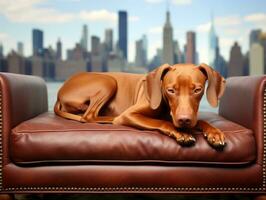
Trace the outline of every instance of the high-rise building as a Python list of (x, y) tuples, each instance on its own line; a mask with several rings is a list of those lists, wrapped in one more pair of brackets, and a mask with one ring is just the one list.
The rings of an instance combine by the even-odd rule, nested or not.
[(8, 72), (20, 74), (24, 74), (24, 67), (25, 61), (24, 63), (24, 58), (18, 54), (18, 53), (13, 50), (7, 55)]
[(111, 29), (106, 29), (105, 32), (105, 42), (108, 53), (109, 52), (113, 51), (113, 30)]
[(211, 22), (211, 26), (209, 34), (209, 65), (215, 68), (216, 70), (215, 61), (216, 57), (216, 53), (218, 46), (218, 40), (217, 36), (215, 32), (214, 21), (213, 17), (212, 16)]
[(0, 44), (0, 58), (3, 57), (4, 53), (3, 46), (1, 42)]
[(143, 53), (143, 40), (139, 39), (141, 40), (137, 40), (136, 43), (136, 47), (135, 62), (135, 66), (144, 66)]
[(230, 54), (229, 64), (228, 69), (228, 77), (235, 76), (242, 76), (243, 74), (244, 62), (244, 58), (241, 51), (241, 47), (239, 46), (237, 42), (235, 42), (231, 49)]
[(32, 37), (33, 51), (33, 55), (36, 56), (42, 56), (43, 54), (43, 39), (44, 41), (43, 36), (43, 31), (38, 29), (33, 29), (32, 33)]
[(187, 37), (186, 52), (186, 63), (190, 63), (197, 64), (196, 62), (197, 58), (196, 53), (196, 33), (192, 31), (190, 31), (186, 33)]
[(147, 66), (148, 62), (148, 40), (146, 35), (145, 34), (142, 36), (143, 46), (143, 58), (144, 66)]
[(124, 59), (123, 59), (114, 52), (111, 52), (108, 56), (107, 63), (108, 67), (108, 71), (113, 72), (119, 72), (123, 71), (126, 64)]
[(103, 71), (103, 56), (101, 55), (103, 51), (103, 47), (100, 42), (100, 38), (96, 36), (92, 36), (91, 39), (91, 70), (94, 71), (100, 72)]
[(174, 64), (174, 56), (173, 39), (173, 31), (172, 26), (170, 20), (170, 13), (168, 10), (166, 13), (166, 21), (163, 28), (163, 63), (167, 63), (171, 65)]
[(148, 70), (151, 71), (157, 67), (159, 67), (162, 63), (163, 52), (162, 49), (158, 49), (156, 50), (156, 54), (152, 59), (150, 63), (149, 62)]
[(91, 54), (99, 54), (100, 52), (100, 38), (96, 36), (92, 36), (91, 39)]
[(56, 44), (56, 59), (61, 60), (62, 58), (62, 42), (60, 40), (60, 38), (59, 38)]
[(249, 56), (250, 76), (251, 75), (260, 75), (264, 74), (264, 50), (261, 44), (256, 42), (252, 44), (250, 49)]
[(261, 31), (260, 29), (255, 29), (257, 30), (253, 30), (250, 32), (250, 36), (249, 40), (250, 44), (250, 49), (252, 45), (252, 44), (257, 43), (259, 43)]
[(147, 65), (147, 39), (145, 35), (142, 35), (144, 36), (140, 39), (136, 41), (136, 47), (135, 62), (135, 66), (144, 67), (148, 66)]
[(264, 74), (266, 74), (266, 32), (262, 32), (264, 33), (261, 33), (260, 38), (261, 43), (263, 47), (264, 53)]
[(179, 46), (179, 44), (177, 40), (176, 39), (173, 43), (174, 49), (174, 63), (183, 63), (183, 56)]
[(72, 49), (67, 50), (67, 60), (71, 61), (72, 60), (76, 60), (74, 61), (81, 60), (86, 60), (88, 56), (84, 53), (87, 53), (83, 51), (85, 50), (81, 47), (80, 43), (76, 43), (75, 47)]
[(249, 67), (249, 50), (244, 56), (244, 63), (243, 72), (243, 76), (248, 76), (250, 74)]
[(118, 44), (119, 48), (122, 52), (123, 53), (123, 57), (127, 60), (127, 41), (128, 43), (127, 38), (127, 12), (125, 11), (119, 11), (119, 17), (118, 30), (119, 28), (118, 33)]
[(218, 36), (217, 38), (217, 45), (215, 53), (215, 59), (212, 67), (214, 67), (216, 71), (218, 71), (222, 76), (226, 78), (227, 76), (227, 70), (228, 68), (227, 63), (224, 58), (220, 53), (219, 43)]
[(24, 46), (22, 42), (17, 42), (17, 53), (21, 56), (25, 55), (24, 54)]
[(82, 34), (80, 42), (80, 44), (84, 51), (88, 51), (88, 29), (87, 25), (84, 24), (82, 28)]

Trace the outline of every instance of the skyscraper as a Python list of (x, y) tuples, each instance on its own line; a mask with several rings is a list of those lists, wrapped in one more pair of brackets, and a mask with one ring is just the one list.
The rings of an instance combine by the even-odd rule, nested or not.
[(177, 40), (176, 39), (173, 43), (174, 51), (174, 63), (183, 63), (183, 56), (179, 46), (179, 44)]
[(148, 62), (148, 40), (146, 35), (145, 34), (142, 36), (143, 46), (143, 58), (144, 66), (147, 66)]
[(22, 42), (17, 42), (17, 53), (21, 56), (25, 55), (24, 54), (24, 46)]
[(102, 48), (100, 42), (100, 38), (96, 36), (92, 36), (91, 39), (91, 71), (99, 71), (97, 72), (103, 71), (103, 62), (101, 52)]
[(260, 34), (260, 40), (263, 47), (264, 53), (264, 74), (266, 74), (266, 32), (264, 32)]
[(108, 53), (109, 52), (113, 51), (113, 30), (111, 29), (106, 29), (105, 32), (105, 42)]
[(250, 75), (260, 75), (264, 74), (264, 50), (261, 44), (256, 42), (252, 44), (250, 50), (249, 57)]
[(257, 43), (259, 43), (261, 31), (260, 29), (255, 29), (257, 30), (252, 30), (250, 34), (250, 39), (249, 37), (250, 41), (249, 40), (250, 43), (250, 49), (252, 45), (252, 44)]
[(0, 58), (3, 57), (4, 52), (3, 51), (3, 46), (1, 42), (0, 45)]
[(100, 50), (100, 38), (96, 36), (92, 36), (91, 39), (91, 54), (99, 54)]
[(82, 30), (82, 34), (80, 42), (80, 44), (83, 49), (83, 50), (88, 51), (88, 29), (87, 25), (84, 24)]
[(209, 34), (209, 65), (210, 65), (216, 69), (217, 70), (215, 65), (216, 53), (218, 46), (218, 39), (216, 33), (215, 34), (214, 21), (213, 17), (212, 15), (211, 22), (211, 26)]
[(135, 62), (135, 66), (142, 67), (144, 66), (143, 51), (144, 51), (143, 46), (143, 40), (141, 39), (139, 40), (137, 40), (136, 43), (136, 47)]
[(43, 49), (44, 51), (43, 44), (43, 31), (42, 31), (38, 29), (33, 29), (32, 33), (33, 55), (36, 56), (42, 56), (43, 54)]
[(196, 64), (196, 33), (192, 31), (188, 31), (190, 32), (187, 32), (187, 36), (186, 53), (186, 63), (191, 63)]
[(239, 46), (237, 42), (235, 42), (231, 49), (230, 54), (229, 64), (228, 69), (228, 77), (235, 76), (242, 76), (243, 74), (244, 62), (244, 58), (241, 51), (241, 47)]
[(119, 48), (122, 52), (123, 53), (123, 57), (127, 60), (127, 12), (125, 11), (119, 11), (119, 17), (118, 30), (119, 28), (118, 33), (118, 44)]
[(219, 43), (218, 36), (217, 39), (217, 45), (215, 53), (215, 58), (214, 63), (212, 67), (215, 67), (215, 70), (219, 72), (222, 76), (226, 78), (227, 76), (227, 63), (224, 58), (220, 53)]
[(173, 39), (173, 31), (170, 20), (170, 13), (168, 10), (166, 13), (166, 21), (163, 28), (163, 63), (167, 63), (171, 65), (174, 64), (174, 56)]
[(61, 60), (62, 58), (62, 44), (60, 40), (60, 38), (59, 38), (56, 44), (56, 59)]

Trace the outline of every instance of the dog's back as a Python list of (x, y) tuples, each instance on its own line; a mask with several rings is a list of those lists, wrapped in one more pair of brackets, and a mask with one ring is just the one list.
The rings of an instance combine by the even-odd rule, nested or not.
[[(136, 103), (140, 93), (139, 91), (142, 86), (142, 81), (145, 75), (116, 72), (108, 72), (104, 73), (90, 72), (83, 72), (74, 75), (67, 80), (59, 90), (56, 104), (54, 109), (55, 113), (63, 117), (80, 121), (88, 121), (90, 118), (92, 122), (99, 115), (103, 116), (114, 117), (119, 115), (128, 108)], [(88, 119), (84, 119), (80, 116), (86, 116)]]
[(109, 103), (108, 101), (106, 108), (104, 109), (104, 113), (100, 113), (107, 116), (117, 116), (119, 115), (128, 108), (136, 103), (141, 94), (139, 92), (142, 86), (142, 80), (144, 79), (145, 75), (141, 74), (137, 74), (118, 72), (109, 72), (105, 73), (100, 73), (103, 74), (108, 75), (112, 77), (116, 80), (117, 84), (117, 88), (116, 93)]

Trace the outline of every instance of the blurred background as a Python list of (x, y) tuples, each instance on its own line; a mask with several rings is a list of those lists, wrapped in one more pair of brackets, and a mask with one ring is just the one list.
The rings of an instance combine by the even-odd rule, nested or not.
[[(82, 71), (119, 71), (135, 73), (146, 73), (164, 63), (193, 63), (198, 64), (202, 62), (210, 65), (225, 77), (248, 75), (260, 75), (266, 73), (266, 0), (141, 0), (0, 0), (0, 71), (41, 76), (47, 81), (49, 97), (49, 107), (52, 111), (58, 89), (66, 79), (74, 73)], [(33, 195), (32, 198), (28, 196), (18, 196), (17, 199), (95, 199), (95, 197), (71, 196), (44, 196)], [(244, 196), (204, 196), (197, 199), (252, 199), (254, 197)], [(167, 196), (160, 199), (196, 199), (196, 197), (192, 196), (171, 197)], [(205, 99), (201, 104), (201, 110), (211, 110)], [(143, 196), (134, 196), (129, 199), (143, 199)], [(145, 196), (146, 199), (159, 199), (154, 197)]]
[(49, 92), (52, 104), (56, 96), (56, 92), (64, 80), (76, 72), (83, 71), (119, 71), (135, 73), (146, 73), (164, 63), (193, 63), (198, 64), (202, 62), (210, 65), (225, 77), (235, 76), (264, 74), (266, 70), (266, 0), (260, 0), (167, 0), (50, 0), (0, 0), (0, 71), (24, 74), (36, 75), (44, 78), (48, 82)]

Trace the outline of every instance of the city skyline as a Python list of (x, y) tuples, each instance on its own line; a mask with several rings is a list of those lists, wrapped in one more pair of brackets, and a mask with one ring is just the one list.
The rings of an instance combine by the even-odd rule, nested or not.
[[(17, 42), (23, 42), (26, 56), (31, 55), (31, 29), (36, 28), (43, 30), (45, 34), (44, 41), (44, 46), (52, 45), (54, 49), (59, 37), (63, 45), (63, 56), (66, 57), (66, 50), (74, 47), (76, 43), (80, 41), (81, 28), (84, 24), (88, 25), (89, 38), (93, 35), (98, 35), (103, 42), (105, 28), (112, 28), (114, 31), (114, 41), (118, 41), (117, 10), (126, 10), (128, 13), (128, 53), (129, 61), (135, 61), (135, 42), (145, 33), (148, 39), (148, 56), (149, 60), (154, 56), (158, 46), (162, 48), (162, 37), (163, 27), (165, 20), (166, 2), (159, 0), (141, 0), (134, 4), (129, 0), (122, 1), (118, 4), (113, 2), (114, 0), (108, 1), (109, 3), (102, 1), (93, 2), (81, 0), (57, 0), (53, 1), (41, 0), (17, 0), (16, 5), (6, 1), (0, 0), (0, 24), (4, 27), (0, 31), (0, 43), (3, 43), (5, 55), (12, 49), (16, 49)], [(211, 12), (214, 13), (214, 21), (216, 32), (220, 39), (220, 50), (222, 55), (228, 60), (231, 46), (238, 40), (244, 54), (249, 48), (249, 30), (258, 28), (265, 29), (266, 23), (265, 1), (260, 0), (252, 1), (242, 1), (238, 0), (233, 2), (225, 1), (223, 2), (206, 0), (203, 9), (201, 1), (197, 0), (173, 0), (169, 2), (169, 9), (171, 13), (171, 20), (173, 28), (173, 39), (178, 40), (179, 45), (182, 50), (186, 40), (186, 32), (190, 30), (195, 31), (197, 35), (197, 39), (196, 44), (200, 62), (208, 62), (208, 34), (210, 26)], [(42, 16), (35, 11), (42, 13), (49, 13), (50, 16)], [(13, 13), (15, 9), (20, 9), (19, 12)], [(51, 19), (52, 15), (56, 18)]]

